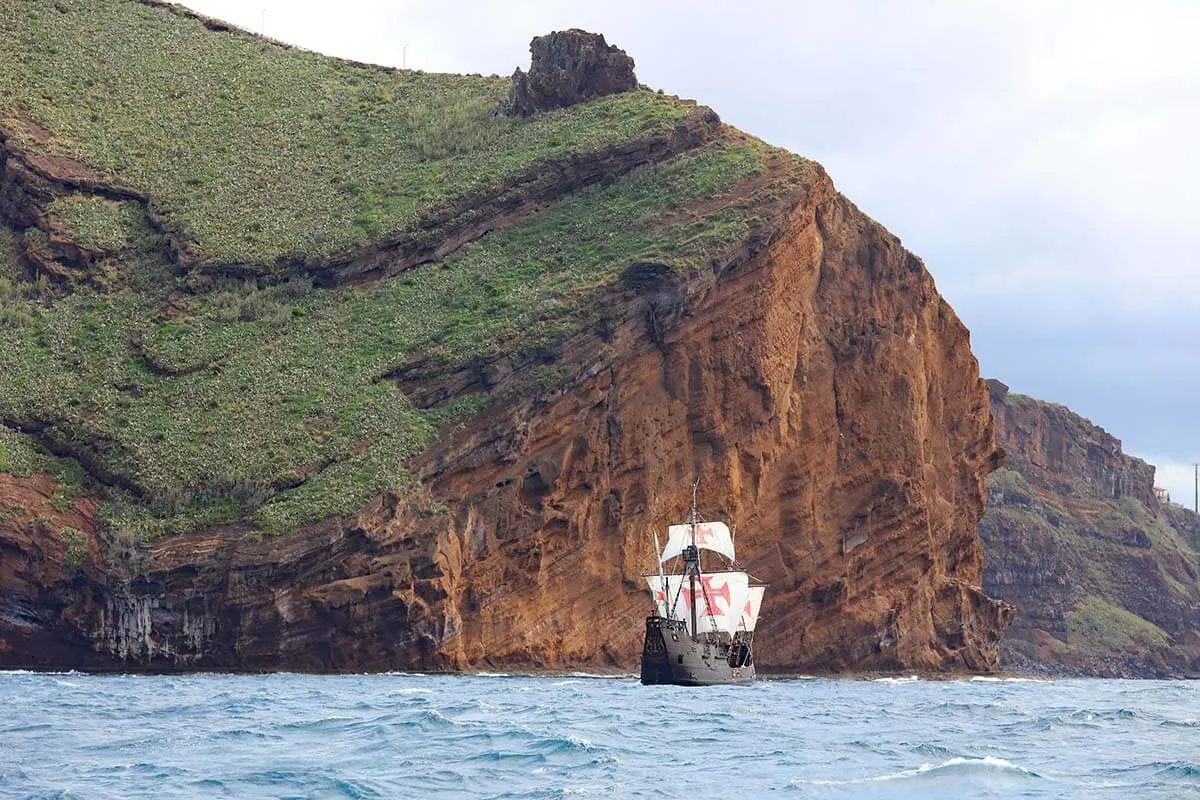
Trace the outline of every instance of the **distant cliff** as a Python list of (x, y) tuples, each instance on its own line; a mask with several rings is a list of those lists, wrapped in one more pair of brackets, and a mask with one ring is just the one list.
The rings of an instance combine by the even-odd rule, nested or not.
[(0, 665), (105, 669), (417, 669), (634, 667), (648, 601), (641, 574), (651, 560), (651, 531), (681, 517), (700, 478), (702, 510), (735, 522), (740, 556), (770, 586), (755, 647), (763, 670), (993, 670), (1011, 610), (980, 590), (984, 478), (998, 463), (985, 389), (964, 328), (919, 259), (839, 193), (822, 167), (724, 125), (712, 110), (637, 85), (632, 59), (599, 37), (574, 30), (535, 39), (531, 68), (508, 79), (385, 70), (284, 47), (172, 6), (111, 0), (69, 3), (0, 1), (0, 325)]
[(1200, 524), (1192, 511), (1158, 501), (1153, 490), (1154, 466), (1122, 453), (1120, 440), (1062, 406), (1011, 393), (1003, 383), (988, 381), (998, 443), (1007, 451), (1005, 466), (990, 477), (988, 506), (979, 530), (985, 549), (984, 590), (1016, 607), (1018, 614), (1001, 647), (1003, 666), (1012, 670), (1109, 676), (1161, 676), (1200, 673)]

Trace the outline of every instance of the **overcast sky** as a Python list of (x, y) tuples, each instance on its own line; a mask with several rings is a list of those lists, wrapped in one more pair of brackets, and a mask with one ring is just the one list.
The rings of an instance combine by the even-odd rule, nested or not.
[(732, 125), (823, 163), (842, 192), (920, 255), (969, 329), (985, 376), (1000, 378), (1017, 391), (1067, 405), (1124, 440), (1125, 450), (1155, 462), (1174, 499), (1192, 500), (1191, 462), (1200, 458), (1194, 398), (1200, 395), (1200, 225), (1200, 46), (1200, 2), (1175, 2), (806, 2), (479, 2), (344, 0), (338, 3), (272, 0), (189, 0), (197, 10), (308, 48), (364, 61), (436, 71), (508, 74), (528, 64), (528, 41), (534, 35), (574, 26), (600, 32), (635, 58), (640, 82), (708, 104)]

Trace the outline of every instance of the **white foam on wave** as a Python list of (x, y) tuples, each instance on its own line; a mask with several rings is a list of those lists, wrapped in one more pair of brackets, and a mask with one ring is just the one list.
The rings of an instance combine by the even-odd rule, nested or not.
[(980, 758), (966, 757), (954, 757), (938, 765), (924, 764), (917, 768), (879, 776), (842, 780), (832, 780), (824, 779), (808, 780), (797, 778), (791, 780), (790, 785), (847, 785), (884, 782), (909, 779), (915, 777), (932, 775), (942, 771), (952, 771), (961, 767), (982, 767), (999, 772), (1025, 777), (1040, 777), (1036, 772), (1012, 763), (1002, 758), (990, 756)]
[(592, 673), (576, 671), (570, 673), (570, 677), (576, 678), (597, 679), (626, 679), (638, 677), (638, 673), (622, 673), (606, 674)]
[(470, 673), (471, 676), (476, 677), (490, 677), (494, 678), (498, 677), (500, 678), (511, 677), (511, 674), (507, 673), (498, 673), (483, 671)]
[(889, 683), (907, 683), (920, 681), (919, 675), (910, 675), (912, 676), (892, 677), (883, 677), (874, 679), (874, 682)]
[(1050, 680), (1024, 677), (981, 676), (972, 676), (968, 681), (975, 682), (1015, 683), (1049, 683)]
[(448, 717), (437, 709), (430, 709), (425, 712), (425, 716), (426, 718), (443, 722), (458, 726), (460, 723)]
[(418, 687), (405, 687), (396, 689), (391, 693), (398, 694), (415, 694), (419, 693), (430, 694), (434, 691), (428, 688)]

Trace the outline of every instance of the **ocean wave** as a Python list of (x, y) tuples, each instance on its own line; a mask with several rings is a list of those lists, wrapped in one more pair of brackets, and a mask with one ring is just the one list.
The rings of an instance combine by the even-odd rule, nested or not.
[(971, 713), (976, 713), (994, 710), (1007, 707), (1004, 703), (996, 702), (977, 702), (945, 701), (925, 707), (936, 712), (945, 712), (956, 713), (960, 712)]
[(1200, 765), (1194, 762), (1180, 760), (1178, 761), (1155, 761), (1118, 768), (1114, 768), (1107, 771), (1108, 776), (1129, 779), (1136, 779), (1135, 783), (1142, 783), (1150, 776), (1159, 780), (1175, 778), (1195, 779), (1200, 776)]
[(35, 722), (37, 723), (20, 724), (8, 726), (0, 728), (0, 733), (12, 734), (23, 733), (28, 733), (40, 731), (54, 730), (55, 726), (48, 722)]
[(1200, 777), (1200, 765), (1190, 762), (1179, 761), (1167, 764), (1159, 770), (1160, 776), (1166, 777), (1195, 778)]
[(814, 779), (810, 780), (795, 778), (789, 784), (794, 786), (807, 785), (837, 786), (923, 779), (951, 774), (958, 775), (978, 773), (983, 774), (1003, 774), (1021, 778), (1042, 778), (1039, 774), (1032, 770), (1012, 763), (1002, 758), (991, 756), (979, 757), (955, 757), (936, 765), (924, 764), (916, 768), (878, 776), (842, 780), (824, 779)]
[(1159, 723), (1161, 726), (1168, 727), (1195, 728), (1200, 728), (1200, 720), (1192, 718), (1177, 720), (1166, 719)]
[[(588, 785), (596, 794), (650, 796), (653, 787), (688, 789), (700, 771), (715, 777), (710, 795), (732, 788), (715, 775), (736, 775), (736, 795), (758, 798), (786, 788), (797, 798), (1028, 796), (1177, 798), (1200, 788), (1200, 760), (1189, 743), (1199, 728), (1196, 684), (1068, 679), (1027, 686), (889, 677), (883, 682), (826, 679), (764, 681), (758, 689), (646, 690), (633, 678), (587, 680), (563, 673), (499, 681), (473, 676), (390, 677), (350, 676), (60, 677), (38, 673), (0, 681), (0, 797), (98, 796), (137, 799), (225, 794), (232, 797), (564, 796), (564, 787)], [(64, 691), (62, 680), (81, 684)]]
[[(497, 731), (484, 734), (493, 745), (492, 749), (472, 754), (468, 760), (477, 761), (507, 761), (512, 760), (545, 763), (560, 756), (575, 754), (591, 754), (598, 750), (590, 740), (572, 735), (553, 735), (539, 736), (526, 729), (516, 729), (509, 731)], [(591, 763), (611, 763), (615, 758), (601, 751), (596, 757), (591, 759)]]
[(1136, 719), (1138, 715), (1135, 710), (1126, 708), (1112, 709), (1088, 709), (1080, 708), (1068, 715), (1067, 719), (1086, 722)]
[(637, 673), (622, 673), (608, 674), (592, 673), (576, 671), (569, 673), (570, 677), (603, 680), (626, 680), (639, 677)]
[[(910, 745), (912, 750), (923, 755), (945, 758), (965, 757), (959, 752), (947, 747), (931, 743), (922, 742), (915, 745)], [(904, 746), (908, 743), (900, 743)]]
[(911, 676), (889, 677), (882, 677), (873, 679), (873, 682), (880, 683), (912, 683), (922, 681), (918, 675), (909, 675)]
[(271, 734), (261, 731), (242, 729), (234, 729), (218, 732), (213, 738), (219, 740), (241, 740), (245, 739), (254, 740), (270, 740), (281, 741), (285, 738), (278, 734)]

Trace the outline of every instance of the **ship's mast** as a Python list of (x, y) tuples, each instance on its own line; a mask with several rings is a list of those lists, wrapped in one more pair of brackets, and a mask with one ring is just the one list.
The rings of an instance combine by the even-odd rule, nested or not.
[(685, 556), (689, 578), (689, 588), (691, 601), (691, 628), (693, 641), (698, 637), (698, 627), (696, 589), (697, 577), (700, 572), (700, 564), (699, 551), (696, 545), (696, 527), (698, 518), (697, 503), (697, 497), (699, 478), (693, 484), (693, 501), (689, 517), (691, 540), (690, 546)]
[[(654, 545), (654, 554), (658, 569), (659, 581), (659, 590), (663, 595), (663, 602), (660, 608), (657, 596), (655, 599), (655, 610), (656, 615), (662, 609), (667, 608), (667, 598), (669, 594), (669, 585), (666, 581), (662, 563), (659, 557), (662, 552), (660, 548), (657, 531), (652, 530)], [(673, 616), (672, 610), (667, 610), (667, 616)]]

